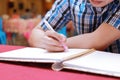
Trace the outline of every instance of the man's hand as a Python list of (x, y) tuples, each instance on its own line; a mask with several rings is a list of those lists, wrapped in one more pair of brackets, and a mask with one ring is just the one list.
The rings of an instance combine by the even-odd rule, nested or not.
[(51, 31), (49, 30), (45, 32), (39, 29), (40, 28), (35, 28), (32, 32), (30, 37), (29, 42), (31, 46), (36, 47), (43, 48), (49, 51), (56, 51), (54, 52), (58, 51), (56, 52), (60, 51), (64, 51), (64, 48), (62, 44), (61, 43), (61, 42), (65, 44), (66, 38), (67, 37), (62, 36), (64, 35), (59, 34), (56, 32)]

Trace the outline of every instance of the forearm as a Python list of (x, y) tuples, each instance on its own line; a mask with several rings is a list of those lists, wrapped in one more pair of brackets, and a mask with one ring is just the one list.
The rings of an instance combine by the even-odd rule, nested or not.
[(85, 48), (89, 49), (90, 48), (94, 48), (98, 50), (104, 50), (108, 45), (108, 43), (104, 43), (104, 41), (100, 41), (102, 40), (97, 38), (99, 37), (94, 36), (93, 33), (87, 33), (89, 34), (85, 34), (73, 37), (67, 39), (67, 44), (69, 48)]
[(70, 48), (95, 48), (95, 45), (99, 43), (93, 41), (96, 39), (93, 37), (92, 33), (88, 33), (88, 34), (79, 35), (77, 36), (71, 37), (67, 39), (67, 46)]
[(73, 37), (67, 39), (67, 44), (69, 48), (94, 48), (98, 50), (103, 50), (108, 47), (111, 43), (120, 38), (120, 31), (116, 29), (110, 25), (105, 23), (101, 24), (99, 28), (93, 32), (91, 33), (80, 35)]

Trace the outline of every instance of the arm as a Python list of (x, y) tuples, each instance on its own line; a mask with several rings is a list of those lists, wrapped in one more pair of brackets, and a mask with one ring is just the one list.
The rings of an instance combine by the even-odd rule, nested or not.
[(116, 29), (112, 26), (106, 23), (102, 23), (99, 27), (98, 29), (91, 33), (80, 35), (73, 37), (67, 39), (67, 44), (69, 48), (94, 48), (98, 50), (103, 50), (109, 46), (112, 42), (120, 38), (120, 31)]
[(46, 19), (50, 25), (54, 28), (55, 31), (57, 31), (64, 26), (65, 26), (65, 25), (71, 18), (71, 14), (69, 9), (69, 7), (70, 9), (69, 4), (67, 0), (56, 0), (55, 3), (50, 11), (48, 12), (47, 13), (44, 18), (40, 23), (42, 24), (40, 24), (42, 28), (41, 30), (40, 26), (38, 26), (35, 28), (34, 29), (31, 34), (29, 41), (30, 45), (34, 47), (38, 47), (47, 49), (49, 51), (64, 51), (64, 49), (60, 42), (62, 41), (63, 45), (65, 42), (66, 38), (57, 33), (58, 32), (49, 31), (46, 24), (45, 25), (44, 19)]

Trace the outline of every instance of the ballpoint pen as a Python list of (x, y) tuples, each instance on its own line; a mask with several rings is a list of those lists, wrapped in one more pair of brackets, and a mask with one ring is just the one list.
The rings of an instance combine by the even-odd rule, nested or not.
[[(44, 19), (44, 21), (48, 29), (55, 32), (55, 31), (48, 22)], [(66, 52), (67, 50), (68, 52), (68, 47), (61, 41), (60, 42), (64, 48)]]

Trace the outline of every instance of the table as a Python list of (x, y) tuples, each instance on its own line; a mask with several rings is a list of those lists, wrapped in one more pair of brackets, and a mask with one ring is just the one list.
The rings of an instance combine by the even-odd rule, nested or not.
[[(43, 64), (34, 64), (34, 62), (31, 66), (31, 64), (22, 63), (14, 62), (16, 63), (12, 62), (14, 63), (8, 62), (4, 62), (0, 61), (0, 80), (29, 80), (27, 79), (32, 80), (120, 80), (120, 78), (113, 77), (100, 75), (88, 73), (82, 72), (71, 71), (63, 70), (58, 72), (51, 70), (51, 68), (50, 67), (46, 67), (40, 66), (38, 66)], [(18, 46), (4, 45), (0, 45), (0, 52), (3, 52), (17, 49), (24, 48), (24, 46)], [(28, 64), (30, 65), (29, 67)]]

